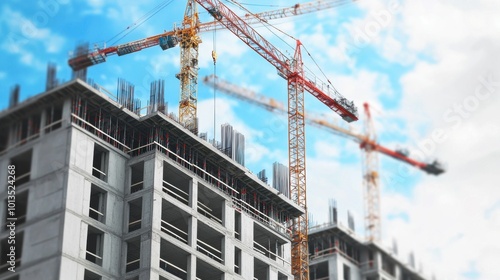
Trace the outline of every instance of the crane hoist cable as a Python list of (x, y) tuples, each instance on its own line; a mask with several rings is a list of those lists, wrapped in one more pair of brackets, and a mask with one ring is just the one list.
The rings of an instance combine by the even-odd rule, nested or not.
[(135, 22), (128, 26), (123, 30), (118, 33), (114, 36), (107, 40), (106, 43), (108, 43), (116, 38), (122, 34), (125, 33), (124, 35), (117, 39), (112, 43), (109, 45), (114, 45), (133, 31), (145, 22), (162, 10), (173, 2), (173, 0), (169, 0), (171, 1), (165, 1), (159, 4), (142, 16), (137, 20)]
[[(217, 73), (216, 62), (217, 62), (216, 43), (216, 28), (214, 28), (213, 35), (213, 49), (211, 55), (212, 53), (213, 65), (213, 73), (216, 77)], [(214, 145), (216, 142), (216, 92), (215, 81), (214, 79), (213, 96), (213, 113), (214, 137)], [(214, 22), (214, 26), (216, 24), (215, 20)]]

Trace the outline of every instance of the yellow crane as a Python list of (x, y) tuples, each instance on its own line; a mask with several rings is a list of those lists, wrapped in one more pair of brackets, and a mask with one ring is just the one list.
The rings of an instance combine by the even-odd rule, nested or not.
[[(197, 108), (198, 68), (198, 48), (201, 40), (197, 33), (224, 28), (224, 25), (217, 21), (204, 23), (200, 23), (196, 3), (194, 0), (188, 0), (185, 11), (183, 20), (180, 28), (175, 25), (173, 30), (164, 32), (153, 36), (114, 46), (99, 48), (71, 57), (68, 62), (69, 66), (75, 71), (86, 69), (87, 67), (106, 62), (107, 57), (115, 54), (120, 56), (140, 51), (147, 48), (159, 45), (164, 50), (172, 48), (179, 44), (181, 49), (180, 54), (180, 71), (176, 76), (180, 81), (179, 122), (195, 134), (198, 134)], [(357, 1), (355, 0), (320, 0), (299, 4), (295, 4), (290, 7), (253, 14), (244, 15), (242, 19), (249, 24), (261, 23), (263, 21), (271, 20), (300, 15), (317, 11), (328, 9)]]

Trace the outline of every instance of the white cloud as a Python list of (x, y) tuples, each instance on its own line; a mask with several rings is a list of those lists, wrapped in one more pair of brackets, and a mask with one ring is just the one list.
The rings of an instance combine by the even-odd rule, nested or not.
[[(429, 150), (428, 156), (437, 156), (448, 164), (446, 173), (438, 177), (426, 176), (418, 183), (410, 197), (384, 192), (382, 196), (383, 226), (387, 243), (393, 235), (400, 241), (399, 245), (405, 255), (413, 249), (422, 263), (427, 276), (434, 272), (439, 279), (467, 279), (467, 273), (476, 272), (480, 279), (500, 279), (500, 274), (496, 268), (500, 254), (500, 247), (495, 240), (500, 234), (497, 205), (500, 200), (496, 175), (500, 166), (500, 130), (496, 121), (500, 117), (497, 109), (500, 105), (500, 74), (497, 67), (500, 61), (495, 54), (500, 46), (500, 40), (495, 32), (496, 16), (500, 11), (500, 5), (494, 1), (463, 1), (419, 2), (405, 1), (396, 20), (373, 41), (380, 54), (390, 61), (407, 64), (413, 61), (416, 65), (400, 79), (403, 93), (397, 119), (404, 120), (408, 127), (403, 129), (408, 133), (415, 150), (419, 149), (417, 144), (425, 140), (425, 149)], [(441, 131), (446, 139), (438, 142), (432, 140), (434, 131)], [(408, 220), (387, 218), (402, 212), (408, 216)], [(366, 11), (376, 11), (380, 8), (369, 6)], [(478, 87), (483, 95), (482, 99), (477, 95)], [(490, 80), (488, 87), (483, 80)]]
[[(18, 55), (22, 64), (28, 65), (38, 70), (45, 70), (45, 64), (40, 58), (40, 53), (35, 54), (34, 50), (36, 46), (40, 45), (45, 46), (45, 52), (51, 54), (58, 53), (64, 48), (65, 38), (51, 31), (50, 29), (37, 26), (34, 21), (17, 11), (12, 9), (8, 6), (3, 6), (1, 13), (1, 17), (0, 24), (7, 26), (7, 31), (3, 42), (0, 47), (7, 52)], [(48, 18), (47, 20), (52, 20), (52, 18)]]

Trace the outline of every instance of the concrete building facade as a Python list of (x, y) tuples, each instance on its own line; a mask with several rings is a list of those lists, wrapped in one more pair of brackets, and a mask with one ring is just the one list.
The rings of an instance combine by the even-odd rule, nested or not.
[[(244, 167), (161, 112), (154, 112), (145, 116), (135, 114), (104, 93), (80, 80), (73, 80), (27, 100), (0, 113), (0, 215), (3, 224), (8, 224), (14, 216), (15, 231), (3, 226), (0, 232), (0, 280), (62, 279), (89, 280), (114, 279), (134, 280), (195, 279), (244, 279), (277, 280), (293, 279), (290, 266), (290, 243), (288, 227), (292, 219), (304, 211), (287, 197), (267, 185)], [(14, 231), (15, 236), (14, 272), (10, 271), (10, 237)], [(7, 191), (13, 187), (6, 183), (15, 169), (15, 198), (12, 202)]]
[(412, 267), (399, 260), (395, 254), (384, 249), (377, 242), (365, 242), (355, 236), (354, 232), (350, 229), (336, 223), (330, 223), (317, 226), (310, 228), (309, 235), (310, 267), (310, 280), (424, 280), (425, 278)]

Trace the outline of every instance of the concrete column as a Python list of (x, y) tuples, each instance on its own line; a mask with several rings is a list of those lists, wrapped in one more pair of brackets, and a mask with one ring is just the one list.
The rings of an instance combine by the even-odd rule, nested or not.
[(328, 259), (328, 266), (329, 278), (332, 279), (337, 279), (339, 275), (339, 267), (338, 256), (334, 255)]
[[(158, 186), (158, 190), (162, 191), (161, 190), (161, 186), (160, 181), (162, 173), (156, 172), (155, 164), (156, 164), (160, 165), (161, 161), (156, 161), (156, 157), (148, 160), (144, 161), (143, 187), (145, 189), (150, 188), (154, 188), (154, 186)], [(159, 178), (157, 184), (156, 182), (157, 178)], [(163, 169), (159, 169), (160, 172)]]
[(254, 229), (253, 231), (254, 224), (254, 222), (251, 218), (244, 214), (242, 214), (241, 217), (241, 240), (245, 245), (251, 247), (249, 248), (253, 248), (253, 242), (254, 236), (253, 237)]
[(72, 99), (68, 98), (64, 101), (62, 108), (62, 127), (68, 126), (71, 122), (71, 100)]
[(382, 268), (382, 256), (380, 252), (373, 252), (374, 254), (374, 266), (377, 270), (381, 270)]
[[(153, 210), (153, 192), (146, 192), (142, 197), (142, 220), (141, 224), (142, 228), (151, 228), (152, 226), (154, 213)], [(161, 211), (159, 216), (161, 220)]]
[[(140, 260), (141, 268), (145, 267), (149, 269), (140, 272), (139, 280), (145, 279), (150, 279), (150, 272), (152, 264), (153, 257), (152, 253), (153, 243), (152, 237), (149, 233), (145, 233), (141, 235), (140, 248)], [(154, 245), (159, 247), (159, 241), (158, 244)], [(159, 261), (157, 261), (156, 264), (158, 266)]]
[[(154, 160), (154, 164), (153, 179), (154, 188), (160, 191), (162, 191), (163, 183), (163, 166), (165, 163), (160, 158), (156, 156)], [(146, 175), (150, 176), (152, 171), (148, 171), (148, 173), (146, 173), (146, 167), (151, 163), (148, 163), (148, 165), (145, 165), (145, 179), (147, 178)], [(146, 183), (145, 188), (149, 186)]]
[(397, 280), (402, 279), (401, 272), (401, 268), (400, 266), (396, 264), (395, 267), (395, 278), (393, 278)]
[(151, 257), (150, 268), (154, 270), (161, 271), (160, 267), (160, 263), (161, 243), (161, 238), (159, 234), (153, 232), (151, 238), (150, 257)]
[(45, 129), (43, 128), (47, 125), (46, 121), (47, 117), (46, 110), (44, 110), (41, 112), (40, 125), (40, 136), (43, 136), (45, 133)]
[(191, 246), (196, 252), (197, 230), (197, 218), (190, 216), (188, 222), (188, 245)]
[(196, 279), (196, 259), (195, 255), (192, 255), (192, 254), (188, 256), (187, 265), (187, 279)]
[(225, 200), (224, 203), (222, 217), (224, 227), (229, 231), (233, 233), (232, 236), (234, 236), (235, 228), (235, 211), (233, 207), (231, 207), (231, 201), (229, 201)]
[(198, 181), (194, 178), (193, 178), (190, 183), (191, 186), (189, 191), (189, 205), (196, 213), (197, 209), (198, 193), (199, 188)]
[(224, 264), (228, 270), (233, 272), (234, 270), (235, 249), (235, 247), (232, 241), (231, 242), (232, 239), (227, 236), (223, 236), (222, 252), (224, 263)]
[(269, 280), (277, 280), (278, 278), (278, 271), (272, 267), (270, 265), (268, 268), (268, 276), (267, 276)]
[(240, 265), (241, 274), (242, 278), (247, 279), (253, 279), (254, 275), (254, 257), (248, 254), (248, 251), (242, 250), (241, 267)]

